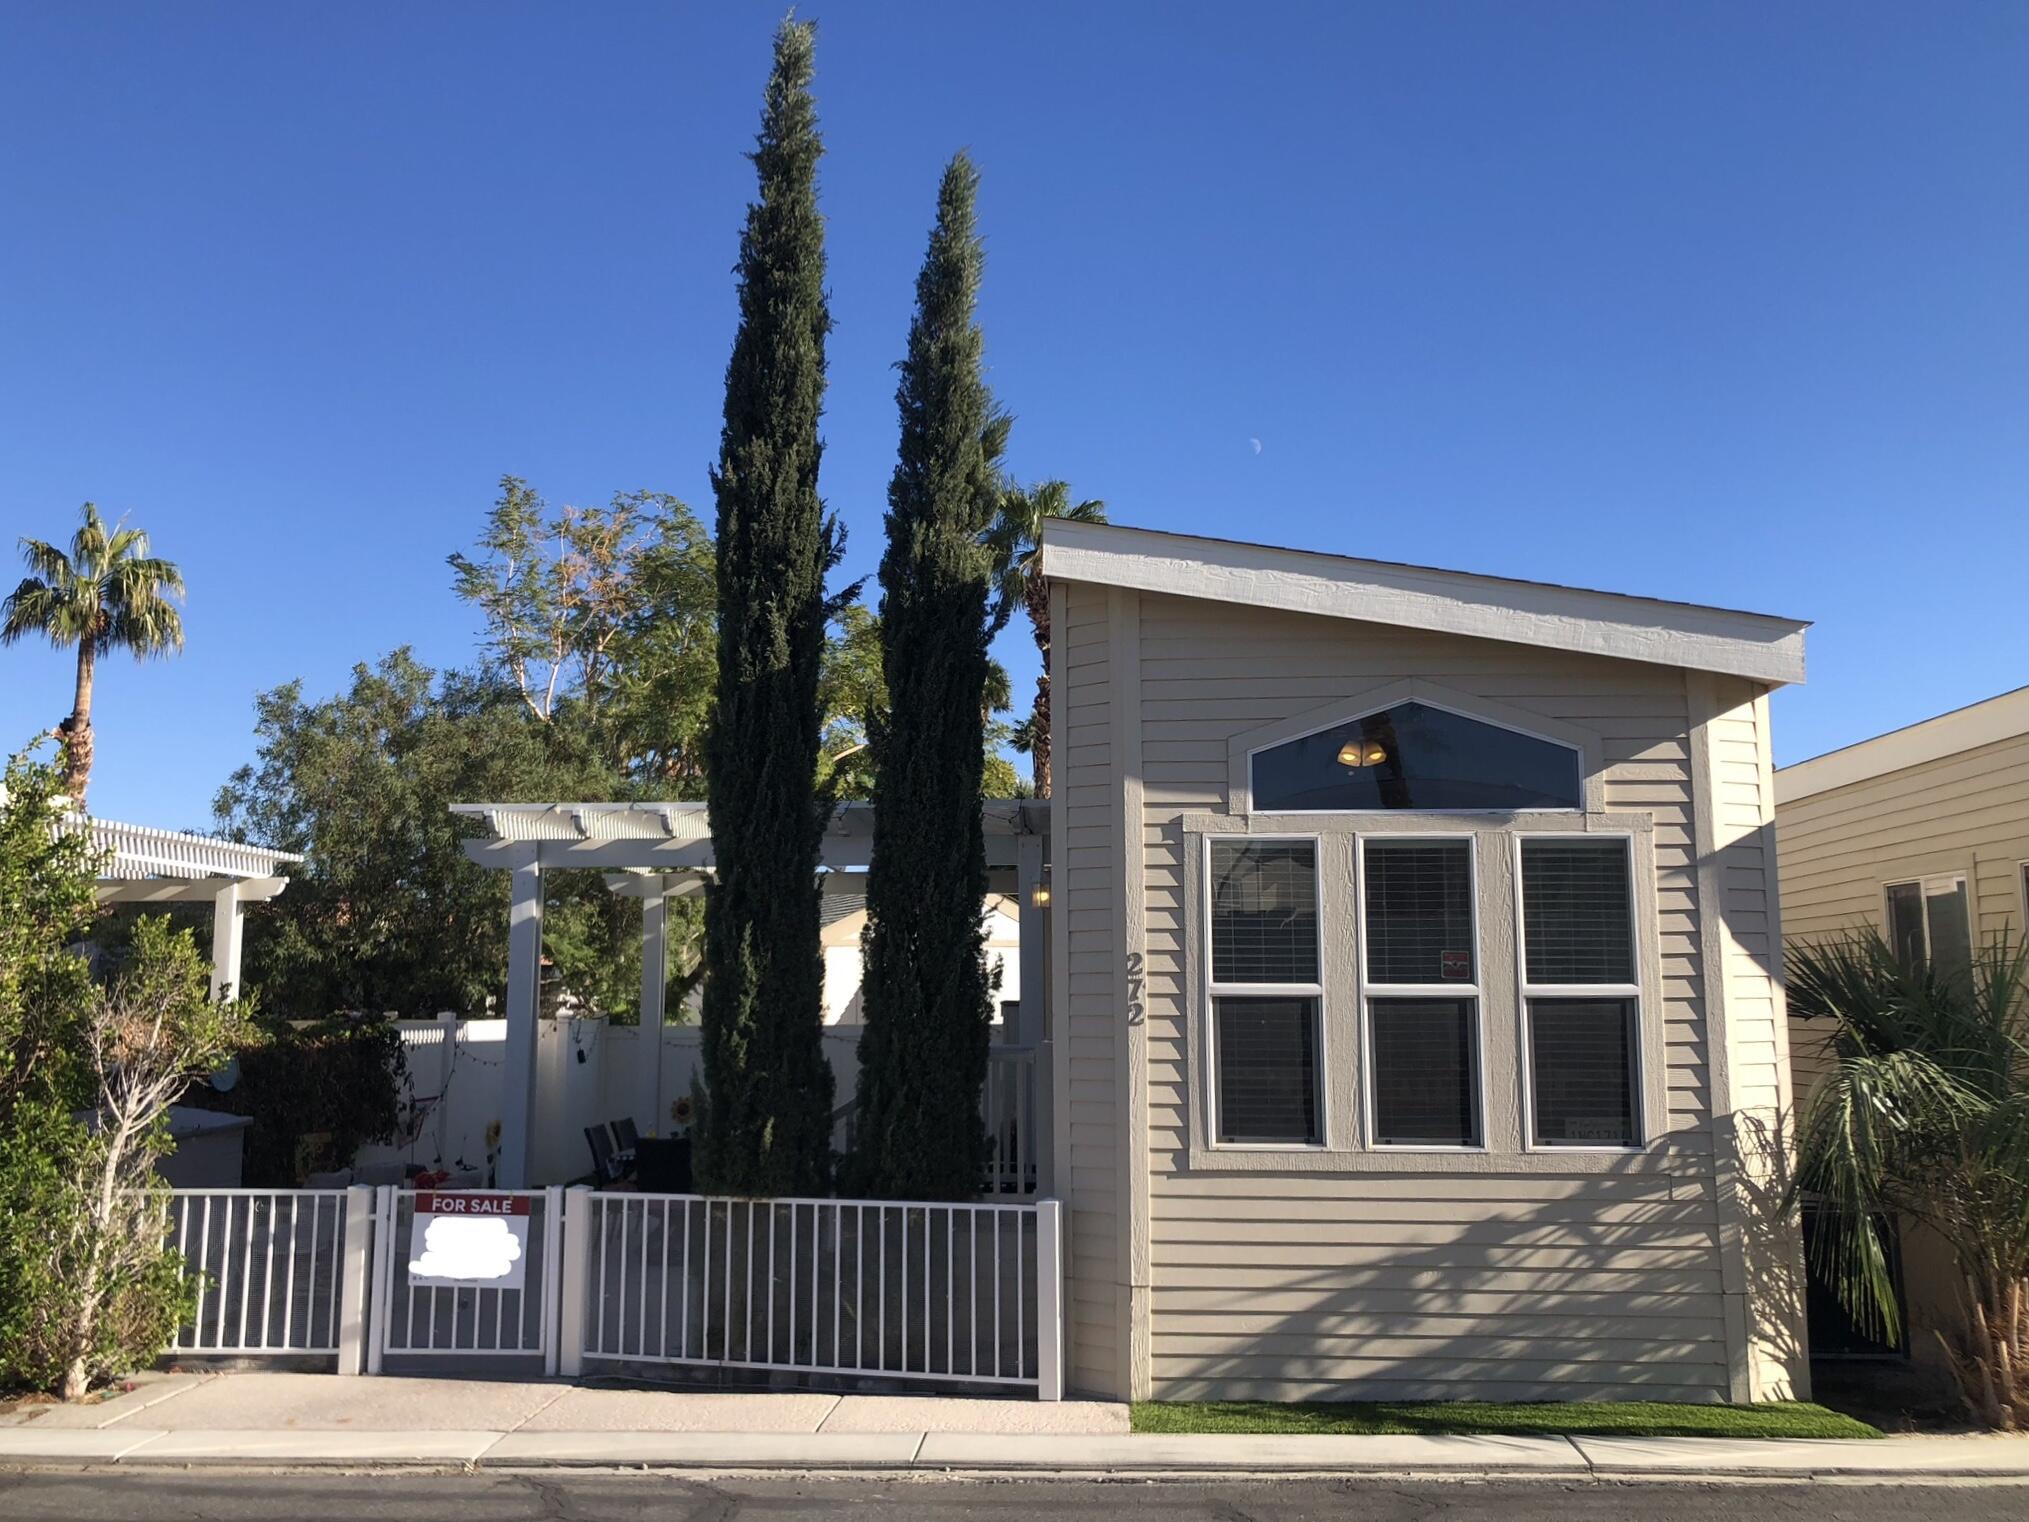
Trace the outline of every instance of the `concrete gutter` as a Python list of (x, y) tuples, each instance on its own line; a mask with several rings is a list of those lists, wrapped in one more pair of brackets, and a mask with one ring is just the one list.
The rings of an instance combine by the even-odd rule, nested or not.
[(1793, 1482), (1815, 1479), (1926, 1482), (1946, 1480), (2029, 1481), (2029, 1438), (1922, 1438), (1847, 1441), (1453, 1436), (1071, 1435), (910, 1432), (839, 1432), (163, 1430), (120, 1425), (103, 1429), (0, 1428), (0, 1467), (177, 1467), (411, 1469), (649, 1468), (717, 1472), (876, 1473), (1164, 1478), (1223, 1476), (1362, 1475), (1401, 1477), (1692, 1480), (1720, 1478)]

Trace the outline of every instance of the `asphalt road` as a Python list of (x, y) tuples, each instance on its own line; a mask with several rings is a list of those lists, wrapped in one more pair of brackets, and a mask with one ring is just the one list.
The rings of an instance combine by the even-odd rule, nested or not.
[(756, 1522), (836, 1518), (888, 1522), (1310, 1522), (1746, 1522), (1750, 1519), (1824, 1518), (1831, 1522), (2014, 1522), (2029, 1514), (2029, 1488), (2009, 1486), (1633, 1485), (1598, 1483), (1407, 1483), (1385, 1480), (1200, 1483), (1000, 1482), (754, 1479), (705, 1482), (659, 1474), (401, 1475), (52, 1472), (0, 1473), (0, 1517), (12, 1522), (428, 1522)]

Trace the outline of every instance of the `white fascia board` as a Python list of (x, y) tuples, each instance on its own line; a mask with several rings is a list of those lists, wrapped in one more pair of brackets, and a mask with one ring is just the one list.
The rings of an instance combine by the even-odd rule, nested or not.
[(2029, 686), (1782, 768), (1774, 774), (1776, 801), (1780, 805), (1999, 742), (2029, 734)]
[(1803, 682), (1805, 621), (1576, 588), (1108, 525), (1051, 520), (1044, 529), (1042, 569), (1045, 577), (1441, 632), (1745, 677), (1774, 685)]

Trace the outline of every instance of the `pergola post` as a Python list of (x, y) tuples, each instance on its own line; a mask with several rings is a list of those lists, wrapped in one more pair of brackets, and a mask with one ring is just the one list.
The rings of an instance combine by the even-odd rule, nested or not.
[(240, 992), (244, 922), (238, 881), (223, 882), (213, 896), (212, 974), (210, 984), (211, 997), (215, 1000), (223, 996), (235, 1000)]
[(536, 1068), (542, 941), (542, 888), (538, 846), (533, 842), (518, 842), (512, 847), (505, 1046), (501, 1098), (499, 1154), (496, 1175), (497, 1188), (518, 1190), (528, 1187)]
[(662, 1039), (667, 978), (666, 880), (657, 876), (643, 902), (643, 946), (637, 1058), (641, 1066), (637, 1076), (645, 1135), (660, 1136), (665, 1128), (662, 1089)]

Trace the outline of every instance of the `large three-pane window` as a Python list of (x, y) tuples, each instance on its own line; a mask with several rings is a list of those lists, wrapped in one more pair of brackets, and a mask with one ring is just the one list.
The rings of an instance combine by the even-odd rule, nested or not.
[(1211, 980), (1217, 1139), (1222, 1143), (1315, 1145), (1321, 1143), (1321, 969), (1317, 847), (1314, 840), (1213, 839), (1209, 849)]
[(1371, 1142), (1378, 1146), (1475, 1147), (1482, 1143), (1479, 1017), (1477, 902), (1471, 835), (1438, 839), (1367, 839), (1361, 849), (1366, 1037)]
[(1522, 985), (1529, 1077), (1530, 1141), (1540, 1147), (1634, 1146), (1640, 1143), (1639, 977), (1636, 955), (1630, 842), (1624, 837), (1524, 837), (1519, 844), (1522, 939)]

